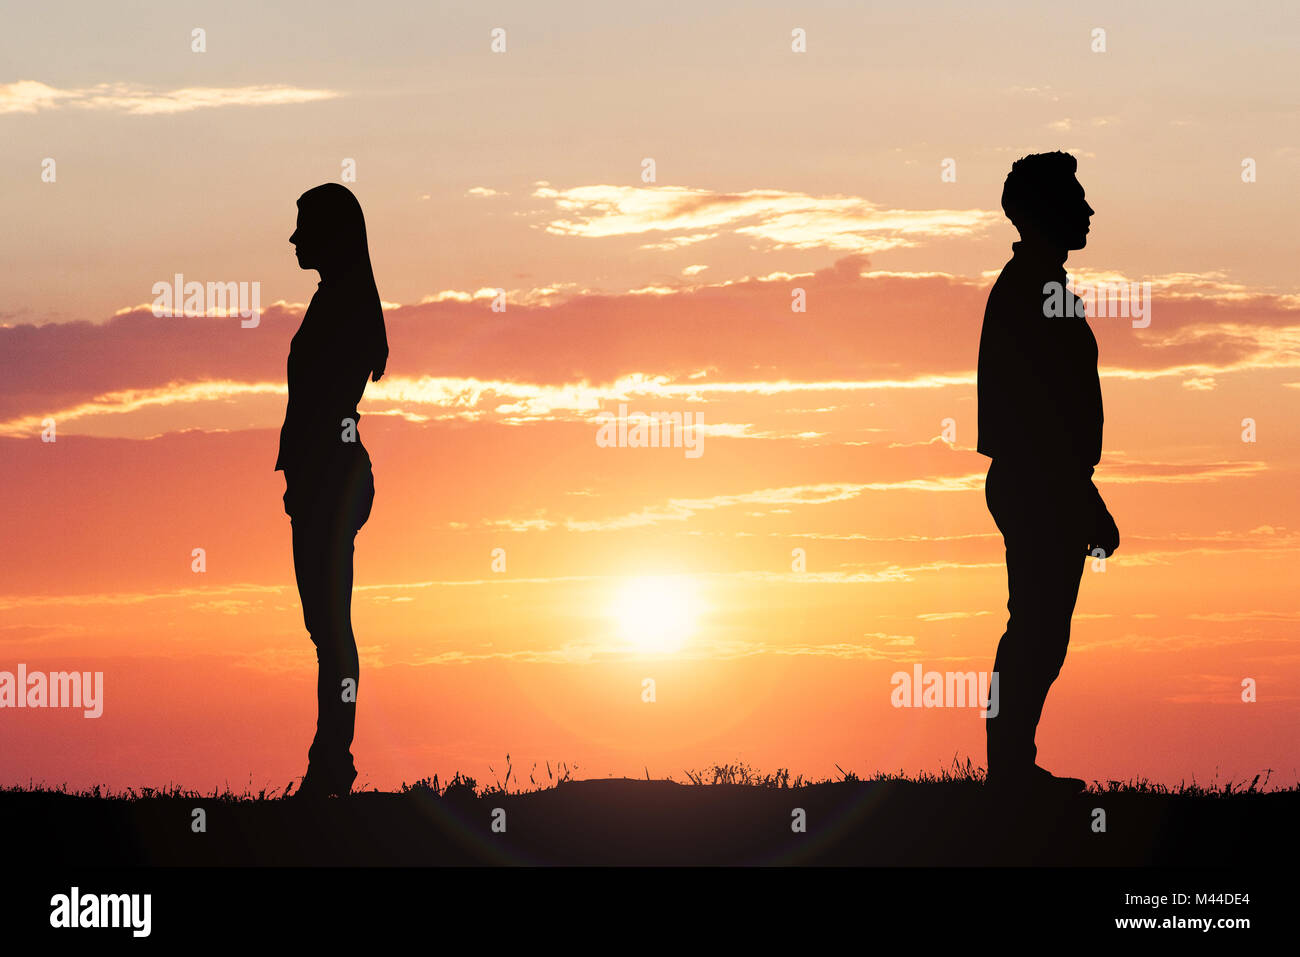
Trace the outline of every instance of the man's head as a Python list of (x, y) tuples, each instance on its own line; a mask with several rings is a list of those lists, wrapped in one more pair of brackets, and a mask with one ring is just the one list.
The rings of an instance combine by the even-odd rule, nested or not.
[(1075, 177), (1078, 162), (1069, 153), (1057, 152), (1030, 154), (1016, 161), (1005, 181), (1001, 201), (1004, 212), (1016, 227), (1025, 242), (1063, 250), (1081, 249), (1086, 245), (1089, 221), (1094, 212), (1085, 200), (1084, 190)]

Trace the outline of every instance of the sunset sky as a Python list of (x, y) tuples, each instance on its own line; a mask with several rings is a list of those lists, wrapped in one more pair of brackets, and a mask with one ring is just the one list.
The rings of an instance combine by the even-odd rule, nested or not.
[[(1043, 766), (1090, 779), (1298, 781), (1297, 553), (1300, 543), (1299, 21), (1291, 4), (1005, 4), (977, 12), (966, 3), (286, 3), (27, 4), (6, 12), (0, 45), (0, 459), (0, 669), (104, 671), (105, 713), (0, 710), (0, 783), (280, 787), (303, 773), (315, 718), (315, 659), (299, 607), (275, 451), (285, 403), (285, 355), (318, 277), (298, 269), (289, 243), (298, 195), (354, 165), (391, 347), (387, 376), (367, 389), (360, 430), (376, 470), (375, 510), (357, 539), (353, 618), (362, 660), (356, 743), (358, 784), (384, 787), (459, 770), (486, 781), (565, 761), (580, 777), (672, 775), (726, 761), (820, 777), (984, 762), (983, 724), (974, 710), (892, 708), (894, 671), (988, 670), (1007, 615), (1002, 543), (983, 500), (986, 459), (976, 453), (975, 362), (985, 299), (1017, 236), (998, 206), (1010, 162), (1031, 151), (1070, 150), (1095, 215), (1088, 244), (1066, 263), (1073, 277), (1152, 283), (1151, 324), (1095, 317), (1107, 423), (1096, 482), (1119, 523), (1123, 544), (1101, 573), (1085, 570), (1069, 654), (1038, 733)], [(263, 316), (249, 329), (236, 316), (153, 316), (154, 285), (185, 281), (259, 284)], [(599, 414), (629, 411), (701, 414), (703, 451), (598, 446)]]

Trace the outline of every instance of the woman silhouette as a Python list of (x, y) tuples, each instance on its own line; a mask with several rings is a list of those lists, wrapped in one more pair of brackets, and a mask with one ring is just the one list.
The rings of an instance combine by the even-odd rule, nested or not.
[(354, 537), (369, 516), (375, 493), (370, 457), (359, 440), (357, 407), (369, 377), (377, 382), (385, 371), (388, 349), (383, 315), (370, 261), (363, 215), (356, 197), (343, 185), (328, 183), (307, 191), (298, 200), (297, 227), (291, 236), (300, 268), (318, 270), (321, 280), (290, 347), (287, 365), (288, 400), (276, 467), (285, 474), (284, 509), (291, 519), (294, 566), (306, 626), (318, 653), (318, 721), (307, 770), (297, 794), (303, 798), (348, 794), (356, 775), (350, 748), (353, 741), (359, 661), (350, 619)]

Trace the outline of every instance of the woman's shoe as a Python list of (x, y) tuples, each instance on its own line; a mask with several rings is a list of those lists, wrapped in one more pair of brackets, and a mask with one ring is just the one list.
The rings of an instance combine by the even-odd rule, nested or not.
[(349, 793), (357, 775), (355, 767), (332, 772), (310, 766), (297, 791), (291, 797), (304, 800), (320, 800), (333, 796), (343, 797)]

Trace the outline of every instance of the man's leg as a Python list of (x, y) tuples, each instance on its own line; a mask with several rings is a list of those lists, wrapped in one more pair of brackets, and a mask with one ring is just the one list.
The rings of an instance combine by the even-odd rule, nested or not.
[(1073, 611), (1077, 596), (1084, 558), (1081, 554), (1063, 555), (1053, 542), (1008, 543), (1007, 554), (1010, 614), (1007, 629), (999, 644), (994, 666), (999, 678), (999, 713), (988, 721), (989, 770), (994, 773), (1021, 773), (1030, 771), (1036, 760), (1035, 734), (1049, 689), (1058, 676), (1066, 655)]
[(1013, 777), (1033, 773), (1036, 759), (1035, 733), (1049, 689), (1059, 673), (1066, 654), (1072, 618), (1084, 562), (1083, 543), (1076, 543), (1070, 509), (1061, 509), (1068, 496), (1045, 494), (1036, 476), (995, 476), (991, 469), (988, 490), (989, 504), (1004, 535), (1008, 574), (1008, 626), (999, 643), (994, 666), (999, 682), (999, 712), (987, 721), (988, 763), (990, 775)]

